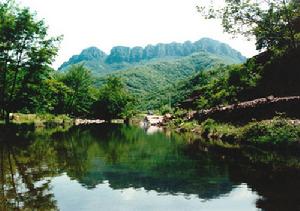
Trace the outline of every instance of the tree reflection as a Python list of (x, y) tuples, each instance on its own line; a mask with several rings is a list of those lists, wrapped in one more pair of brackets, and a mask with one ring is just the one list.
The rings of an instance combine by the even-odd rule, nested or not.
[[(276, 163), (275, 159), (283, 159), (278, 155), (271, 153), (260, 153), (265, 154), (264, 158), (259, 158), (263, 160), (261, 161), (257, 160), (257, 158), (250, 157), (245, 162), (235, 163), (231, 165), (230, 174), (231, 180), (238, 182), (247, 183), (249, 188), (253, 191), (257, 192), (258, 195), (261, 196), (256, 203), (256, 207), (266, 211), (281, 210), (283, 211), (288, 210), (300, 210), (300, 179), (299, 181), (300, 173), (300, 169), (287, 167), (286, 164), (288, 163)], [(272, 165), (264, 163), (266, 159), (266, 157), (274, 159)], [(297, 162), (297, 160), (293, 158), (293, 165), (299, 166), (299, 157)], [(238, 171), (237, 169), (243, 169), (242, 171)], [(287, 157), (286, 162), (289, 161)], [(255, 162), (252, 161), (256, 158)]]
[(47, 142), (40, 141), (34, 142), (32, 145), (22, 138), (4, 133), (6, 134), (1, 134), (0, 141), (0, 166), (1, 170), (0, 181), (1, 191), (0, 206), (0, 210), (57, 210), (56, 202), (52, 193), (51, 192), (50, 180), (46, 179), (55, 175), (56, 171), (55, 164), (53, 161), (54, 151), (48, 146)]

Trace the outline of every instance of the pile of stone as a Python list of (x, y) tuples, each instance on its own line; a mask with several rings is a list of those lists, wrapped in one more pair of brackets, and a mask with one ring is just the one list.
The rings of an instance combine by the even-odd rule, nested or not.
[(210, 118), (218, 120), (233, 121), (248, 121), (252, 119), (264, 119), (271, 118), (279, 113), (283, 113), (287, 116), (294, 117), (300, 117), (300, 96), (281, 97), (267, 96), (269, 97), (256, 99), (251, 101), (247, 101), (239, 103), (226, 106), (218, 106), (210, 109), (198, 111), (193, 117), (200, 120), (204, 120)]
[(85, 119), (75, 119), (75, 125), (80, 125), (95, 124), (100, 124), (106, 122), (103, 120), (98, 120), (100, 119), (95, 120)]

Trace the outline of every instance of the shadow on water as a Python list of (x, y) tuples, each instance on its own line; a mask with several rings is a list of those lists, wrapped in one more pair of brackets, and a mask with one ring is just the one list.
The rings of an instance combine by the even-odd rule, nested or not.
[(104, 125), (75, 127), (66, 132), (60, 131), (27, 133), (5, 132), (1, 127), (0, 140), (0, 184), (1, 192), (0, 200), (1, 204), (0, 210), (26, 209), (31, 210), (35, 209), (52, 210), (59, 209), (56, 199), (52, 191), (51, 179), (64, 173), (73, 180), (78, 181), (85, 189), (94, 190), (99, 185), (108, 181), (111, 188), (115, 190), (122, 190), (128, 188), (138, 189), (142, 188), (148, 191), (155, 191), (163, 194), (176, 195), (180, 194), (197, 196), (201, 200), (209, 200), (226, 196), (241, 184), (247, 184), (249, 188), (260, 196), (255, 205), (264, 210), (299, 210), (300, 192), (299, 171), (294, 168), (283, 168), (277, 169), (269, 164), (263, 164), (245, 157), (242, 153), (229, 153), (212, 151), (201, 151), (195, 146), (187, 144), (183, 138), (175, 134), (153, 133), (149, 135), (142, 129), (135, 127), (115, 124), (111, 125)]

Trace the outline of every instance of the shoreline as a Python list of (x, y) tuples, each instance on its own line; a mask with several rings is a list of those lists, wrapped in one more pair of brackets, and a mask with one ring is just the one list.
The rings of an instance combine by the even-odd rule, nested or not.
[(280, 117), (275, 117), (269, 120), (253, 121), (247, 123), (243, 125), (235, 125), (228, 123), (216, 121), (212, 119), (208, 119), (202, 122), (195, 121), (183, 121), (176, 118), (166, 123), (163, 127), (173, 130), (179, 134), (190, 133), (203, 140), (218, 143), (222, 145), (233, 146), (247, 146), (249, 145), (261, 148), (280, 149), (285, 149), (287, 148), (300, 151), (300, 119), (291, 119)]
[[(198, 138), (208, 141), (212, 141), (233, 146), (253, 145), (265, 148), (281, 148), (292, 147), (300, 150), (300, 119), (291, 119), (279, 116), (268, 120), (252, 121), (242, 125), (236, 125), (225, 122), (221, 122), (210, 119), (203, 121), (190, 120), (180, 117), (172, 116), (174, 117), (167, 116), (161, 123), (152, 126), (157, 126), (161, 128), (174, 131), (181, 135), (187, 133), (192, 134)], [(24, 125), (35, 128), (49, 128), (97, 124), (105, 123), (106, 121), (98, 119), (88, 119), (72, 118), (66, 115), (36, 114), (27, 114), (13, 113), (10, 125), (20, 126)], [(130, 124), (139, 125), (144, 120), (140, 116), (136, 116), (130, 119)], [(116, 120), (119, 123), (124, 123), (124, 121)], [(4, 126), (6, 124), (0, 124)]]

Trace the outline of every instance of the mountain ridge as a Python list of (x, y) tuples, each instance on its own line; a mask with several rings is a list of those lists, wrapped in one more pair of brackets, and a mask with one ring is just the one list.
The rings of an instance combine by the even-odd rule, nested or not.
[(227, 44), (208, 38), (203, 38), (195, 42), (187, 41), (183, 43), (174, 42), (165, 44), (161, 43), (154, 45), (148, 45), (143, 48), (138, 46), (134, 47), (116, 46), (112, 48), (110, 54), (108, 54), (96, 47), (90, 47), (83, 50), (79, 55), (75, 55), (61, 65), (57, 70), (63, 71), (67, 70), (71, 66), (77, 64), (83, 64), (95, 74), (106, 74), (116, 70), (124, 69), (137, 64), (150, 61), (154, 59), (177, 58), (188, 56), (198, 52), (204, 52), (214, 54), (220, 56), (224, 56), (229, 57), (237, 63), (242, 63), (247, 59), (241, 53), (231, 47)]

